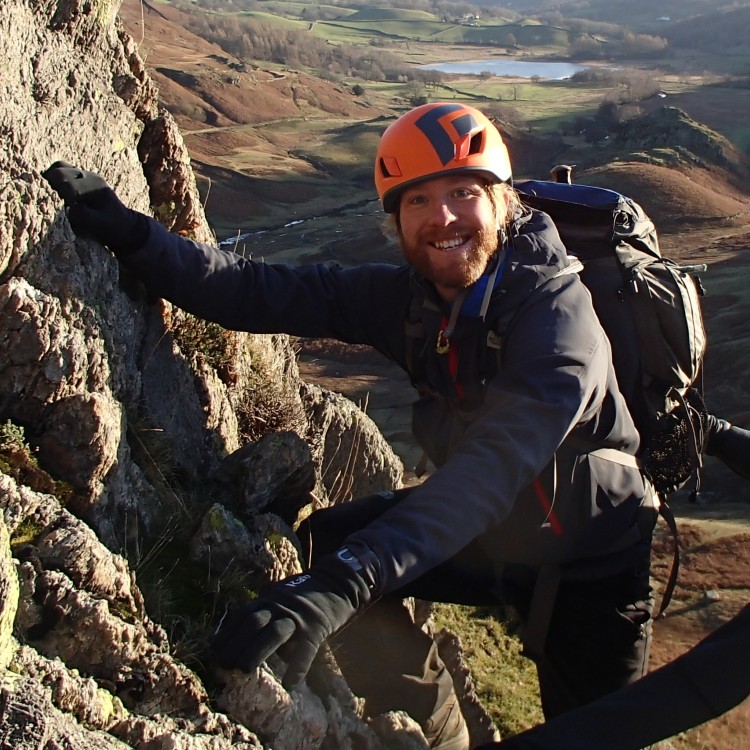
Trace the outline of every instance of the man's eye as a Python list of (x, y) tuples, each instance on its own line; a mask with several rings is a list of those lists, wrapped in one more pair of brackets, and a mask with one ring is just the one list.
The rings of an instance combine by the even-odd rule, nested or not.
[(455, 189), (453, 193), (456, 198), (468, 198), (475, 197), (481, 194), (481, 190), (470, 187), (462, 187)]

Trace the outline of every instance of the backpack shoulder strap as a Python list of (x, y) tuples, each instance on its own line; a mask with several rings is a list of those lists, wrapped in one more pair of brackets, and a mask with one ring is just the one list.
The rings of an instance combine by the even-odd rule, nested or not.
[(404, 322), (405, 350), (405, 366), (411, 382), (421, 395), (427, 384), (427, 378), (422, 353), (426, 344), (427, 332), (424, 325), (423, 316), (425, 309), (438, 314), (440, 312), (437, 308), (425, 295), (418, 282), (412, 273), (410, 280), (411, 296), (407, 316)]
[(407, 371), (413, 384), (419, 379), (417, 375), (418, 365), (419, 361), (418, 350), (425, 337), (425, 331), (421, 316), (422, 302), (412, 291), (408, 314), (404, 322), (405, 344), (405, 359)]

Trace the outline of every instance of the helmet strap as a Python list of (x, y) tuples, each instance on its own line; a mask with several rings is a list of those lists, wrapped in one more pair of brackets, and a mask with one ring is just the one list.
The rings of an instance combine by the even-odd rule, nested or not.
[(480, 317), (485, 320), (493, 292), (500, 285), (512, 247), (507, 240), (507, 234), (504, 229), (498, 231), (498, 250), (491, 260), (485, 273), (468, 289), (468, 293), (462, 299), (461, 314), (471, 317)]

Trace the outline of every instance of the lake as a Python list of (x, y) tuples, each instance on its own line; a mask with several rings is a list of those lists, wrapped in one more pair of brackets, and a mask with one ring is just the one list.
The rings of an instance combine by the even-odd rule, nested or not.
[(586, 66), (565, 62), (540, 62), (516, 60), (489, 59), (438, 64), (420, 65), (420, 68), (454, 74), (477, 75), (487, 71), (497, 76), (509, 76), (527, 78), (538, 76), (545, 79), (560, 80), (569, 78), (575, 73), (586, 69)]

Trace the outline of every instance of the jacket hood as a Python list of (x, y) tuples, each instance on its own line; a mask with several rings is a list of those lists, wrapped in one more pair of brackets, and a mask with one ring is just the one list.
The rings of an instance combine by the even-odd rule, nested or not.
[(532, 209), (526, 209), (514, 217), (510, 230), (507, 244), (508, 248), (507, 266), (499, 283), (493, 293), (493, 301), (503, 309), (516, 307), (536, 289), (557, 275), (573, 262), (567, 251), (551, 218), (545, 213)]
[(467, 291), (461, 299), (460, 315), (468, 317), (483, 317), (490, 301), (494, 308), (505, 297), (501, 306), (505, 308), (509, 301), (515, 307), (535, 289), (556, 275), (570, 264), (570, 259), (554, 224), (548, 215), (538, 211), (524, 208), (513, 217), (509, 233), (502, 232), (498, 253), (483, 275)]

